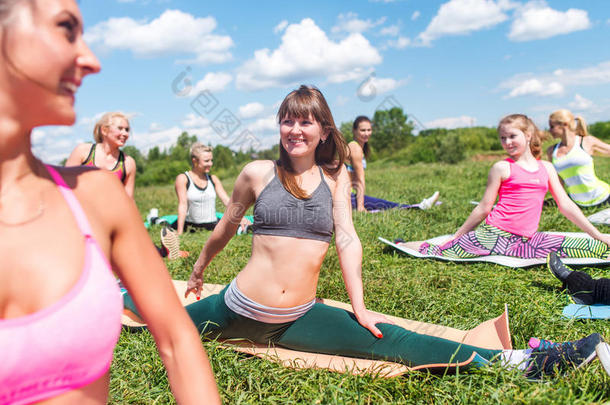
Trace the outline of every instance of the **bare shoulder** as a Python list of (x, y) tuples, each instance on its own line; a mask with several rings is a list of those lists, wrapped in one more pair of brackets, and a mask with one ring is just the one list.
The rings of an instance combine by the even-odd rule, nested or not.
[[(212, 181), (216, 186), (220, 184), (221, 184), (221, 182), (219, 178), (216, 175), (212, 174), (211, 173), (210, 177)], [(184, 175), (183, 177), (185, 177)]]
[(245, 178), (249, 180), (254, 180), (266, 178), (269, 172), (273, 173), (275, 165), (273, 161), (269, 160), (256, 160), (247, 164), (242, 170), (239, 176)]
[(555, 172), (555, 170), (554, 165), (550, 162), (542, 160), (540, 160), (540, 161), (547, 171), (547, 172), (552, 173), (550, 172)]

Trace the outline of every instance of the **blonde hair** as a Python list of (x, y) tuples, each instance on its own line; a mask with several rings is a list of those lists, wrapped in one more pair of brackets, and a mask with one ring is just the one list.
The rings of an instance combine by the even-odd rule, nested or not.
[(511, 114), (501, 119), (497, 128), (499, 132), (501, 126), (506, 125), (511, 125), (525, 133), (530, 135), (531, 139), (529, 144), (532, 155), (537, 159), (540, 159), (542, 155), (542, 142), (546, 139), (546, 134), (538, 128), (530, 118), (523, 114)]
[(102, 143), (103, 140), (102, 127), (107, 127), (111, 125), (114, 118), (121, 118), (125, 120), (129, 124), (129, 119), (124, 113), (120, 112), (107, 112), (98, 120), (94, 127), (93, 131), (94, 139), (96, 143)]
[(199, 142), (196, 142), (191, 145), (190, 150), (190, 155), (191, 163), (192, 165), (192, 160), (198, 157), (203, 153), (207, 152), (211, 153), (213, 152), (213, 148), (209, 146), (203, 144)]
[(580, 116), (574, 116), (569, 110), (565, 109), (561, 109), (552, 113), (549, 117), (549, 121), (556, 122), (566, 125), (573, 131), (578, 135), (583, 137), (588, 135), (587, 125), (584, 119)]

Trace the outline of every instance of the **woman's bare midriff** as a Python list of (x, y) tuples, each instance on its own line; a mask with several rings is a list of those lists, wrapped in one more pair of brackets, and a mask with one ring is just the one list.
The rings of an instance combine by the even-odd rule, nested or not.
[(245, 296), (258, 303), (269, 307), (285, 308), (297, 306), (308, 302), (315, 298), (320, 268), (330, 243), (316, 240), (277, 236), (267, 235), (254, 235), (252, 245), (252, 254), (250, 260), (237, 277), (237, 286)]

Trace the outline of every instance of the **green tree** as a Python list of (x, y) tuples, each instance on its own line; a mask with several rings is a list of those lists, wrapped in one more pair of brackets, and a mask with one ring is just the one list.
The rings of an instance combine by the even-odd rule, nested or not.
[(141, 174), (144, 172), (146, 163), (145, 157), (142, 154), (135, 146), (129, 145), (122, 149), (125, 155), (131, 156), (135, 160), (136, 166), (136, 173)]
[(388, 110), (379, 110), (375, 112), (373, 119), (373, 135), (370, 141), (372, 147), (378, 153), (383, 156), (388, 156), (408, 145), (413, 139), (413, 124), (407, 121), (407, 116), (400, 107), (394, 107)]
[(235, 165), (235, 161), (233, 157), (233, 153), (228, 147), (221, 145), (217, 145), (213, 150), (214, 166), (218, 169), (227, 169), (232, 167)]

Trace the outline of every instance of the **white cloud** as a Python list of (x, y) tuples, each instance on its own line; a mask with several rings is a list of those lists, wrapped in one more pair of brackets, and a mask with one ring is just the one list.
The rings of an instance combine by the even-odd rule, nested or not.
[(85, 39), (89, 44), (112, 50), (129, 50), (139, 57), (152, 57), (170, 54), (189, 54), (195, 57), (184, 62), (205, 64), (226, 62), (232, 58), (229, 50), (233, 45), (233, 41), (230, 36), (214, 34), (217, 25), (216, 20), (212, 17), (199, 18), (179, 10), (168, 10), (152, 21), (137, 21), (128, 17), (112, 18), (97, 24), (86, 32)]
[(397, 25), (393, 25), (382, 28), (379, 33), (384, 36), (398, 36), (400, 32), (400, 27)]
[(544, 39), (559, 35), (590, 28), (592, 23), (589, 20), (587, 10), (569, 9), (564, 12), (555, 10), (547, 6), (546, 3), (534, 1), (517, 10), (516, 17), (512, 23), (508, 38), (513, 41), (526, 41)]
[(414, 21), (419, 18), (420, 14), (420, 12), (416, 10), (416, 11), (412, 13), (411, 18), (412, 21)]
[(282, 87), (320, 77), (326, 78), (331, 82), (340, 82), (362, 78), (371, 66), (381, 63), (382, 58), (378, 51), (373, 47), (365, 37), (358, 33), (351, 34), (339, 42), (332, 42), (327, 36), (311, 19), (307, 18), (298, 23), (289, 25), (286, 29), (279, 47), (275, 50), (263, 49), (255, 50), (253, 58), (245, 62), (238, 70), (236, 81), (239, 90), (258, 90), (273, 87)]
[(185, 116), (185, 117), (181, 123), (182, 126), (186, 128), (193, 128), (209, 126), (211, 122), (206, 118), (198, 114), (190, 113)]
[(159, 131), (163, 129), (163, 126), (160, 124), (156, 122), (152, 122), (149, 126), (149, 131), (153, 132), (154, 131)]
[(336, 99), (335, 104), (337, 106), (343, 106), (347, 104), (351, 99), (348, 97), (342, 95), (338, 95)]
[(279, 128), (279, 124), (278, 124), (276, 115), (270, 115), (263, 118), (258, 119), (252, 123), (247, 126), (248, 129), (255, 134), (260, 133), (272, 132), (277, 135)]
[(264, 111), (264, 105), (257, 102), (253, 102), (239, 107), (238, 111), (240, 117), (245, 119), (252, 118), (256, 117)]
[(96, 123), (102, 116), (105, 112), (100, 112), (93, 115), (95, 116), (89, 117), (84, 117), (78, 120), (77, 125), (79, 125), (87, 127), (91, 127), (91, 131)]
[(456, 128), (473, 126), (477, 122), (476, 118), (468, 116), (463, 115), (458, 117), (453, 117), (441, 118), (430, 121), (424, 124), (426, 128), (441, 128), (452, 129)]
[(525, 95), (538, 95), (545, 96), (562, 94), (567, 88), (577, 86), (597, 86), (610, 83), (610, 61), (605, 61), (596, 65), (579, 69), (558, 69), (549, 73), (536, 75), (529, 73), (516, 75), (499, 84), (499, 88), (508, 90), (507, 98)]
[(358, 14), (351, 12), (339, 15), (337, 24), (331, 30), (331, 32), (336, 33), (340, 32), (357, 33), (361, 33), (384, 23), (386, 19), (385, 17), (381, 17), (375, 21), (369, 19), (365, 20), (358, 19)]
[(403, 49), (410, 45), (412, 43), (410, 38), (401, 36), (400, 36), (395, 40), (389, 40), (386, 44), (385, 46), (391, 48), (399, 49)]
[(207, 90), (213, 93), (215, 92), (219, 92), (225, 89), (227, 85), (231, 82), (233, 78), (232, 75), (224, 72), (210, 72), (205, 75), (203, 79), (196, 83), (193, 89), (193, 94), (197, 94), (202, 91)]
[(275, 27), (274, 28), (274, 33), (277, 33), (275, 34), (282, 32), (288, 25), (288, 21), (284, 20), (283, 20)]
[(535, 95), (544, 96), (559, 95), (564, 92), (564, 87), (561, 83), (554, 81), (545, 82), (535, 78), (523, 81), (521, 84), (512, 89), (507, 97), (509, 98), (528, 95)]
[(406, 79), (397, 80), (390, 78), (378, 78), (372, 75), (358, 90), (358, 96), (365, 98), (381, 94), (386, 93), (399, 87), (407, 83), (409, 81)]
[(594, 103), (590, 100), (585, 98), (578, 94), (576, 94), (573, 101), (568, 104), (571, 109), (576, 110), (582, 111), (584, 110), (588, 110), (594, 107)]
[(503, 11), (514, 7), (510, 2), (500, 0), (496, 2), (492, 0), (452, 0), (441, 5), (437, 14), (432, 20), (424, 32), (419, 34), (418, 39), (422, 45), (430, 45), (431, 41), (447, 35), (463, 35), (475, 31), (490, 28), (506, 20), (508, 17)]

